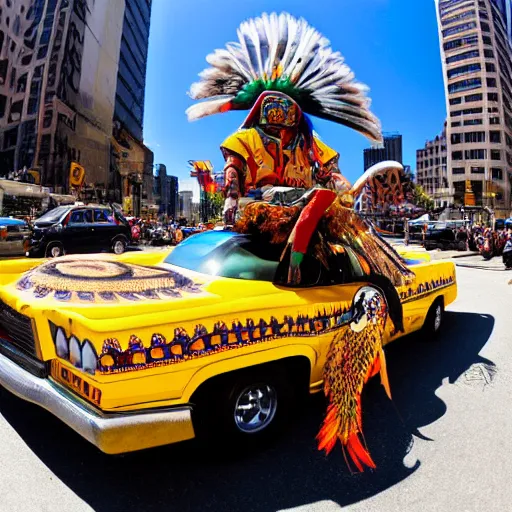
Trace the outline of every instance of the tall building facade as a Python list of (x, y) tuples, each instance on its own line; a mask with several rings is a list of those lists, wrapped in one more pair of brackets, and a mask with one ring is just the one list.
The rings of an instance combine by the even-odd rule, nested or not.
[(186, 190), (179, 192), (180, 212), (180, 216), (185, 217), (189, 222), (193, 220), (194, 215), (193, 198), (193, 192)]
[(121, 181), (112, 183), (112, 189), (122, 189), (124, 196), (140, 197), (142, 203), (152, 203), (153, 154), (143, 143), (143, 127), (144, 105), (147, 60), (150, 23), (151, 0), (125, 0), (124, 18), (119, 50), (119, 61), (115, 97), (114, 120), (114, 152), (113, 167), (119, 174), (112, 174)]
[(402, 135), (395, 133), (385, 133), (384, 135), (383, 148), (370, 148), (364, 149), (364, 169), (365, 171), (377, 163), (389, 160), (397, 161), (397, 162), (402, 163), (403, 158), (402, 153)]
[[(39, 170), (41, 183), (59, 192), (69, 192), (69, 177), (71, 162), (77, 162), (85, 168), (85, 183), (83, 194), (93, 189), (96, 199), (111, 199), (120, 201), (123, 195), (133, 191), (122, 187), (121, 173), (128, 167), (140, 170), (132, 161), (143, 162), (140, 183), (144, 182), (144, 176), (152, 176), (152, 168), (148, 172), (146, 163), (152, 160), (152, 152), (141, 146), (139, 155), (133, 156), (121, 136), (121, 145), (113, 136), (115, 119), (121, 131), (124, 121), (118, 113), (118, 88), (125, 71), (121, 71), (122, 42), (129, 30), (127, 24), (129, 0), (13, 0), (1, 2), (0, 8), (0, 177), (25, 166)], [(149, 0), (145, 0), (144, 22), (149, 26), (148, 10), (151, 5)], [(142, 120), (133, 134), (138, 140), (142, 140)], [(145, 83), (145, 56), (144, 70), (137, 69), (141, 85)], [(147, 55), (148, 37), (144, 34), (145, 55)], [(138, 90), (138, 102), (145, 93)]]
[(178, 178), (175, 176), (168, 176), (165, 164), (155, 164), (154, 191), (154, 199), (159, 206), (159, 213), (168, 215), (170, 217), (175, 220), (178, 218), (180, 206), (178, 188)]
[(455, 206), (463, 206), (466, 187), (471, 185), (477, 205), (493, 208), (498, 216), (509, 216), (511, 209), (512, 154), (512, 55), (511, 6), (509, 0), (435, 0), (436, 5), (447, 108), (447, 175), (451, 196), (451, 203)]
[(417, 150), (416, 155), (416, 184), (421, 185), (424, 190), (434, 201), (435, 207), (448, 206), (451, 201), (451, 195), (448, 182), (447, 163), (447, 154), (446, 125), (442, 133), (430, 141), (427, 141), (424, 148)]

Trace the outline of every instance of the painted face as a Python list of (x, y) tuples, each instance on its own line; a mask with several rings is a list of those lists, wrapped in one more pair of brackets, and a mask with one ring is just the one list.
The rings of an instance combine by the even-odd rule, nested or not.
[(276, 96), (268, 96), (264, 98), (261, 106), (260, 117), (260, 124), (264, 125), (288, 127), (292, 127), (296, 125), (298, 120), (298, 112), (296, 104), (291, 100)]

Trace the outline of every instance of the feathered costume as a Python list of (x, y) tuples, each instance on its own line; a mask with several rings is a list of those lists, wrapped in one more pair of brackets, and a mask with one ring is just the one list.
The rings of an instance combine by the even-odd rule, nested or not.
[[(277, 277), (291, 285), (302, 285), (313, 257), (327, 271), (348, 263), (359, 268), (358, 280), (363, 284), (354, 300), (351, 324), (333, 339), (324, 369), (324, 390), (330, 404), (318, 438), (319, 448), (329, 453), (339, 440), (358, 469), (376, 466), (362, 443), (361, 394), (364, 385), (370, 377), (380, 371), (382, 383), (390, 397), (383, 347), (391, 331), (403, 331), (402, 307), (395, 287), (409, 283), (413, 276), (397, 253), (373, 232), (352, 210), (353, 200), (375, 174), (367, 171), (352, 188), (333, 165), (335, 152), (318, 141), (305, 114), (311, 114), (355, 129), (378, 145), (382, 140), (379, 122), (369, 109), (370, 101), (366, 95), (367, 88), (354, 80), (354, 75), (340, 54), (332, 51), (328, 41), (305, 21), (286, 14), (265, 15), (242, 23), (238, 31), (239, 40), (207, 57), (211, 67), (200, 74), (201, 81), (193, 85), (190, 92), (193, 99), (203, 100), (186, 111), (190, 120), (233, 110), (251, 110), (235, 141), (228, 144), (236, 155), (225, 176), (240, 186), (235, 193), (262, 183), (278, 184), (279, 173), (294, 159), (301, 160), (301, 165), (314, 167), (315, 183), (325, 187), (312, 189), (299, 201), (286, 207), (263, 202), (249, 203), (234, 230), (249, 234), (282, 255)], [(291, 127), (295, 138), (286, 143), (293, 148), (274, 157), (274, 168), (270, 168), (259, 144), (268, 137), (278, 150), (286, 146), (281, 139)], [(240, 162), (248, 166), (242, 170)]]

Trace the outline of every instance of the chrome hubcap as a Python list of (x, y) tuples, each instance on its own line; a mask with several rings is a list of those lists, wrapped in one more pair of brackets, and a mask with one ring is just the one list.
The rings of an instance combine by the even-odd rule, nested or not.
[(442, 309), (440, 305), (439, 304), (436, 308), (435, 312), (434, 325), (434, 329), (436, 332), (440, 328), (442, 320)]
[(60, 256), (61, 252), (60, 248), (57, 246), (53, 246), (51, 250), (51, 255), (52, 257), (56, 257)]
[(254, 433), (263, 429), (269, 425), (274, 418), (277, 407), (277, 400), (274, 388), (268, 385), (261, 384), (247, 387), (240, 394), (236, 402), (234, 415), (235, 423), (238, 429), (245, 433)]
[(123, 252), (124, 248), (124, 246), (122, 242), (120, 241), (116, 241), (114, 245), (114, 251), (116, 254), (120, 254)]

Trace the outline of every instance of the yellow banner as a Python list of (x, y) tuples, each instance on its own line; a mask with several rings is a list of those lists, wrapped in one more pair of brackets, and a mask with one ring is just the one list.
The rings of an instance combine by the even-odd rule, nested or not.
[(80, 188), (83, 184), (85, 180), (85, 171), (84, 167), (79, 164), (75, 162), (71, 162), (70, 171), (69, 182), (72, 187)]

